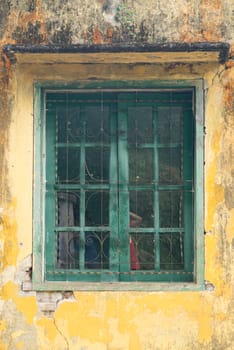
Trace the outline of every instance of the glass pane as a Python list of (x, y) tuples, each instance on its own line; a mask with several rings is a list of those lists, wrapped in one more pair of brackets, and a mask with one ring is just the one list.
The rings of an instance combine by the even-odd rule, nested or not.
[(85, 169), (86, 175), (86, 183), (99, 183), (108, 182), (109, 178), (109, 159), (110, 157), (109, 152), (110, 154), (109, 148), (106, 148), (96, 147), (94, 148), (86, 148), (86, 165)]
[(109, 142), (110, 133), (109, 116), (109, 108), (107, 107), (101, 106), (102, 101), (100, 99), (100, 106), (94, 106), (86, 107), (85, 110), (86, 135), (86, 142)]
[(109, 223), (109, 192), (105, 191), (87, 191), (85, 195), (85, 201), (86, 205), (85, 214), (85, 222), (86, 226), (107, 226)]
[(159, 203), (160, 223), (160, 227), (165, 227), (163, 228), (169, 227), (174, 228), (183, 227), (183, 197), (182, 192), (174, 191), (160, 191), (159, 194)]
[(80, 142), (81, 134), (82, 134), (82, 130), (80, 122), (80, 108), (78, 107), (73, 107), (68, 105), (65, 107), (59, 107), (57, 111), (57, 141), (61, 143), (65, 143), (67, 142), (69, 143)]
[(155, 253), (155, 244), (154, 235), (150, 233), (131, 233), (130, 236), (130, 266), (131, 270), (149, 270), (154, 269)]
[(180, 148), (161, 148), (163, 149), (158, 149), (159, 165), (159, 182), (162, 184), (176, 184), (181, 183), (182, 172), (181, 155), (182, 157)]
[(153, 149), (139, 149), (135, 148), (137, 149), (129, 149), (129, 179), (130, 183), (139, 184), (153, 183), (154, 181), (154, 160), (153, 162), (154, 153)]
[(57, 225), (66, 227), (79, 226), (80, 218), (80, 195), (79, 191), (61, 191), (57, 193)]
[(80, 148), (72, 147), (60, 148), (60, 146), (57, 150), (57, 182), (60, 183), (75, 183), (79, 182), (80, 178)]
[(68, 269), (80, 268), (79, 267), (79, 233), (75, 232), (61, 232), (57, 234), (57, 268)]
[(108, 269), (109, 267), (109, 232), (86, 232), (85, 237), (85, 268), (90, 269)]
[(128, 109), (128, 142), (131, 143), (135, 144), (148, 143), (152, 143), (154, 138), (153, 117), (152, 108), (150, 107), (131, 107), (129, 108)]
[[(135, 190), (129, 192), (130, 208), (130, 227), (154, 227), (154, 192), (152, 191), (139, 191)], [(136, 218), (138, 217), (139, 219)]]
[(168, 233), (166, 234), (161, 234), (160, 237), (160, 261), (161, 269), (164, 270), (182, 270), (184, 267), (184, 261), (183, 248), (184, 244), (183, 239), (183, 233)]
[(179, 143), (181, 140), (182, 133), (181, 129), (182, 125), (182, 108), (178, 107), (159, 107), (158, 110), (158, 142), (161, 143)]

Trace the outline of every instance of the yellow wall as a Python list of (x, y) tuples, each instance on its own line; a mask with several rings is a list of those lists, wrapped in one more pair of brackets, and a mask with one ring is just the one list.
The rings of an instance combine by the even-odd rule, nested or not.
[[(234, 138), (233, 95), (234, 68), (213, 64), (162, 65), (107, 65), (57, 64), (49, 65), (39, 64), (17, 64), (12, 67), (8, 91), (12, 97), (9, 124), (9, 141), (6, 148), (7, 174), (2, 173), (2, 183), (5, 183), (4, 176), (6, 176), (11, 196), (5, 190), (2, 203), (0, 229), (1, 277), (0, 304), (0, 349), (61, 350), (165, 350), (171, 349), (176, 350), (199, 349), (230, 350), (234, 349), (233, 327), (234, 323), (234, 293), (234, 198), (233, 192), (234, 155), (233, 142)], [(40, 298), (48, 300), (48, 303), (57, 298), (53, 293), (36, 293), (32, 291), (22, 292), (21, 284), (27, 274), (25, 268), (32, 253), (32, 197), (33, 163), (33, 83), (37, 80), (52, 80), (63, 81), (86, 80), (90, 78), (117, 80), (135, 80), (156, 79), (164, 80), (205, 78), (205, 120), (206, 128), (205, 151), (205, 229), (207, 233), (205, 237), (205, 279), (214, 285), (214, 290), (177, 292), (74, 292), (74, 295), (58, 293), (58, 297), (63, 299), (58, 304), (54, 313), (49, 314), (40, 309)]]

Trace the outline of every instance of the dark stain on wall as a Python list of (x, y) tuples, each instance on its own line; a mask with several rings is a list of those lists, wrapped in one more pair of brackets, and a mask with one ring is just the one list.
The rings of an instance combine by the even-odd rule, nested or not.
[(8, 0), (1, 0), (0, 3), (0, 37), (1, 39), (4, 33), (4, 29), (7, 21), (7, 17), (9, 13), (10, 9), (10, 5)]
[(36, 7), (36, 0), (29, 0), (28, 7), (29, 12), (31, 12), (35, 11)]
[(51, 30), (51, 28), (59, 28), (53, 30), (53, 35), (50, 37), (49, 42), (57, 45), (68, 45), (72, 44), (72, 32), (71, 27), (69, 23), (63, 23), (60, 27), (58, 23), (48, 23), (47, 28), (47, 30)]
[(225, 189), (225, 203), (228, 209), (230, 210), (234, 208), (234, 180), (232, 185), (231, 185), (226, 188)]
[(31, 44), (29, 45), (41, 44), (44, 40), (44, 36), (40, 33), (41, 25), (39, 21), (37, 21), (34, 23), (29, 22), (27, 25), (27, 29), (26, 30), (21, 26), (17, 26), (15, 30), (12, 34), (12, 38), (15, 39), (16, 43), (19, 44)]
[(8, 171), (7, 166), (7, 162), (6, 157), (8, 141), (10, 122), (11, 122), (10, 117), (11, 109), (13, 102), (13, 97), (11, 92), (9, 88), (9, 81), (7, 73), (0, 78), (0, 107), (1, 105), (0, 112), (0, 189), (1, 187), (0, 196), (0, 203), (7, 203), (10, 199), (10, 193), (8, 184), (7, 173)]
[(102, 9), (104, 11), (102, 12), (111, 13), (113, 9), (113, 1), (109, 0), (105, 0), (103, 3)]

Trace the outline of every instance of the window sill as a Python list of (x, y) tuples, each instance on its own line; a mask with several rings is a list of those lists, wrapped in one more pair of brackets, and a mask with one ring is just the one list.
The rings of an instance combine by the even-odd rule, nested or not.
[(127, 282), (116, 282), (112, 283), (108, 282), (94, 283), (90, 282), (71, 282), (50, 282), (38, 283), (24, 282), (22, 286), (23, 291), (32, 291), (30, 290), (39, 291), (90, 291), (110, 291), (114, 292), (129, 291), (155, 292), (159, 291), (169, 291), (173, 292), (180, 291), (202, 291), (207, 289), (205, 283), (198, 283), (178, 282), (174, 283), (162, 282), (151, 283)]

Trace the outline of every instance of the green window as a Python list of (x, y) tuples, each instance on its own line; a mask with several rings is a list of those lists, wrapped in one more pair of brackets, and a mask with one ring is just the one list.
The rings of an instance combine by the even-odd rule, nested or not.
[(35, 259), (38, 263), (40, 254), (43, 265), (39, 273), (42, 282), (50, 283), (67, 281), (76, 282), (134, 283), (139, 282), (197, 282), (202, 275), (197, 259), (202, 259), (202, 242), (196, 237), (202, 225), (202, 196), (202, 177), (201, 170), (203, 159), (197, 143), (202, 139), (202, 127), (196, 116), (196, 88), (190, 86), (185, 88), (157, 88), (73, 89), (69, 90), (41, 88), (37, 99), (40, 103), (40, 117), (34, 128), (39, 131), (36, 141), (35, 181), (34, 208), (40, 215), (35, 214)]

